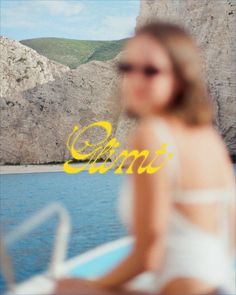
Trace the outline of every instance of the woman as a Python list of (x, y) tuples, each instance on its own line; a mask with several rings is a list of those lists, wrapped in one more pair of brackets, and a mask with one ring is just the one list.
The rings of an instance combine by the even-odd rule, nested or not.
[[(150, 284), (157, 294), (180, 295), (204, 294), (213, 292), (218, 288), (225, 290), (226, 294), (235, 294), (233, 288), (233, 260), (235, 253), (235, 242), (233, 238), (235, 234), (235, 211), (235, 180), (233, 168), (225, 144), (212, 124), (213, 120), (212, 104), (202, 77), (200, 51), (187, 32), (173, 24), (155, 21), (137, 29), (134, 37), (127, 41), (121, 63), (117, 65), (122, 76), (121, 87), (125, 109), (129, 115), (138, 119), (137, 126), (131, 135), (128, 145), (131, 150), (149, 150), (150, 154), (147, 159), (139, 158), (134, 163), (134, 173), (127, 176), (122, 190), (120, 207), (121, 215), (134, 237), (134, 247), (130, 255), (109, 273), (93, 282), (74, 279), (61, 280), (56, 291), (63, 293), (77, 292), (82, 284), (104, 289), (121, 289), (125, 286), (135, 286), (135, 277), (152, 272), (154, 279)], [(138, 166), (150, 163), (162, 143), (166, 143), (173, 155), (164, 167), (153, 174), (137, 173)], [(153, 167), (158, 166), (160, 162), (159, 156), (152, 164)]]

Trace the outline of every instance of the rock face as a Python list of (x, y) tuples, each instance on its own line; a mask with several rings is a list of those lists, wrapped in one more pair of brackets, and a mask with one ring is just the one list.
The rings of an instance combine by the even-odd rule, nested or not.
[[(31, 164), (55, 162), (61, 162), (71, 158), (66, 147), (66, 142), (76, 123), (82, 126), (90, 124), (93, 122), (103, 120), (109, 121), (113, 127), (113, 133), (115, 130), (120, 112), (119, 101), (119, 92), (117, 86), (118, 77), (114, 69), (116, 59), (104, 62), (96, 61), (92, 61), (77, 68), (69, 71), (67, 67), (58, 65), (39, 55), (34, 51), (14, 41), (5, 38), (3, 47), (5, 51), (14, 44), (15, 50), (11, 50), (10, 61), (7, 56), (2, 58), (3, 65), (7, 67), (7, 72), (4, 72), (5, 81), (3, 89), (4, 96), (1, 97), (1, 133), (0, 137), (1, 147), (1, 157), (0, 162), (3, 164)], [(92, 142), (96, 142), (105, 136), (101, 128), (96, 127), (83, 136)], [(30, 81), (23, 83), (18, 87), (17, 77), (21, 77), (23, 69), (28, 67), (31, 72)], [(43, 73), (37, 68), (37, 60), (43, 60), (44, 69)], [(30, 61), (32, 56), (32, 62), (35, 67), (29, 65)], [(8, 73), (15, 73), (15, 75), (11, 75), (8, 79)], [(22, 88), (23, 91), (14, 91)], [(13, 56), (15, 51), (18, 56)], [(24, 63), (20, 66), (19, 67), (19, 63)]]
[(137, 18), (137, 27), (156, 19), (171, 21), (182, 26), (190, 32), (194, 37), (202, 51), (205, 64), (204, 72), (206, 81), (209, 86), (210, 91), (213, 98), (216, 111), (216, 125), (224, 138), (229, 150), (231, 154), (236, 154), (236, 65), (236, 8), (236, 1), (225, 0), (209, 1), (205, 0), (197, 1), (186, 1), (160, 0), (156, 1), (150, 0), (141, 0), (141, 5), (140, 14)]
[[(1, 111), (0, 125), (1, 129), (0, 140), (1, 147), (0, 164), (32, 164), (58, 162), (63, 162), (71, 157), (66, 147), (66, 142), (75, 124), (83, 126), (102, 120), (109, 121), (113, 127), (113, 134), (121, 144), (112, 158), (112, 160), (125, 145), (126, 136), (135, 124), (135, 121), (126, 117), (121, 108), (119, 88), (119, 77), (114, 69), (115, 64), (123, 54), (121, 52), (115, 59), (104, 62), (92, 61), (84, 64), (73, 70), (42, 57), (35, 51), (15, 41), (1, 36), (1, 58), (0, 67), (2, 79), (0, 103)], [(155, 18), (169, 20), (184, 26), (193, 34), (202, 50), (205, 60), (205, 77), (213, 96), (217, 113), (216, 124), (225, 139), (231, 154), (236, 154), (236, 116), (235, 37), (235, 1), (211, 1), (203, 0), (199, 1), (147, 0), (141, 1), (140, 15), (137, 19), (137, 27)], [(104, 137), (102, 130), (96, 127), (86, 133), (78, 145), (85, 139), (96, 143)]]
[(1, 61), (0, 65), (1, 83), (1, 90), (0, 95), (1, 97), (14, 95), (16, 92), (20, 92), (34, 87), (38, 84), (42, 84), (53, 80), (57, 77), (59, 77), (65, 72), (69, 70), (69, 67), (60, 64), (50, 60), (40, 55), (35, 51), (29, 48), (14, 40), (1, 36), (0, 39), (0, 43)]

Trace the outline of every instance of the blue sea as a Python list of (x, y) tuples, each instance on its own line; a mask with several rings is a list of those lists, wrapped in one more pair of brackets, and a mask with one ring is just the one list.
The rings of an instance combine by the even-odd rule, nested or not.
[[(87, 170), (77, 174), (72, 175), (62, 172), (38, 173), (12, 174), (0, 175), (0, 214), (1, 236), (9, 232), (22, 222), (27, 219), (39, 210), (45, 207), (52, 202), (58, 201), (68, 210), (71, 217), (72, 229), (69, 244), (67, 257), (70, 258), (104, 243), (128, 235), (120, 220), (117, 208), (119, 190), (125, 174), (117, 175), (112, 170), (104, 174), (88, 174)], [(52, 252), (57, 222), (57, 218), (52, 218), (20, 241), (7, 250), (11, 256), (17, 282), (20, 282), (30, 277), (47, 269)], [(0, 277), (0, 293), (4, 288), (5, 284), (1, 274)], [(234, 167), (236, 173), (236, 165)]]
[[(71, 217), (72, 229), (68, 250), (68, 258), (72, 257), (104, 243), (127, 235), (125, 228), (121, 224), (117, 210), (118, 195), (121, 183), (124, 175), (116, 175), (112, 170), (104, 174), (90, 174), (86, 171), (71, 175), (63, 172), (37, 173), (13, 174), (1, 175), (0, 190), (1, 204), (1, 235), (6, 234), (26, 219), (31, 216), (40, 209), (44, 208), (50, 203), (56, 201), (61, 203), (68, 210)], [(57, 221), (56, 217), (48, 221), (19, 242), (14, 245), (8, 250), (12, 258), (17, 282), (23, 281), (34, 274), (39, 273), (47, 269), (49, 260), (51, 256)], [(4, 284), (2, 276), (0, 282), (2, 290)]]

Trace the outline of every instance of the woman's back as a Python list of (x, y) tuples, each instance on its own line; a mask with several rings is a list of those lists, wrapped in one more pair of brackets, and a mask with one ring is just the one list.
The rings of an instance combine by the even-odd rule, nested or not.
[[(162, 272), (158, 273), (157, 288), (159, 292), (163, 286), (167, 286), (166, 293), (171, 294), (178, 291), (183, 293), (183, 286), (189, 286), (189, 290), (195, 289), (196, 280), (189, 281), (189, 277), (196, 278), (211, 284), (219, 284), (218, 288), (223, 285), (227, 288), (232, 288), (232, 279), (228, 285), (227, 279), (232, 273), (231, 262), (230, 249), (224, 248), (229, 246), (229, 224), (231, 228), (231, 236), (234, 231), (234, 224), (230, 220), (230, 208), (234, 208), (228, 201), (235, 201), (235, 187), (233, 167), (224, 144), (217, 132), (212, 127), (188, 128), (176, 122), (163, 119), (159, 117), (148, 122), (146, 132), (154, 144), (166, 143), (173, 155), (167, 163), (164, 169), (171, 178), (172, 187), (173, 209), (171, 216), (167, 247), (167, 255)], [(121, 194), (121, 214), (126, 223), (132, 223), (131, 212), (132, 202), (128, 201), (132, 195), (132, 180), (123, 187), (123, 194)], [(166, 178), (160, 178), (162, 182)], [(171, 285), (165, 285), (171, 281)], [(197, 285), (196, 290), (200, 290)]]
[(176, 204), (176, 207), (194, 223), (209, 231), (213, 232), (217, 231), (218, 224), (217, 220), (219, 203), (215, 202), (211, 203), (201, 202), (201, 193), (220, 189), (220, 190), (235, 187), (235, 177), (232, 164), (228, 152), (224, 143), (217, 131), (211, 126), (193, 128), (171, 122), (163, 122), (171, 133), (176, 149), (173, 150), (173, 153), (177, 153), (176, 158), (177, 162), (176, 173), (178, 173), (177, 186), (180, 194), (194, 192), (198, 193), (199, 202), (191, 204), (182, 203), (182, 202)]
[(234, 177), (232, 173), (232, 164), (225, 146), (222, 141), (219, 135), (213, 127), (203, 127), (193, 128), (189, 127), (185, 130), (179, 128), (176, 133), (172, 133), (176, 138), (181, 166), (182, 176), (180, 186), (185, 189), (198, 188), (211, 188), (230, 186), (234, 184)]

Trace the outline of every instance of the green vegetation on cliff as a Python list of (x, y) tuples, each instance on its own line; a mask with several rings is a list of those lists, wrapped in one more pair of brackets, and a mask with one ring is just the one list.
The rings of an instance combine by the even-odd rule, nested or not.
[(88, 62), (92, 60), (98, 60), (103, 61), (108, 60), (113, 58), (121, 51), (124, 44), (128, 39), (124, 39), (111, 41), (79, 40), (60, 38), (37, 38), (35, 39), (31, 39), (19, 41), (23, 44), (35, 50), (40, 54), (50, 59), (60, 63), (68, 66), (72, 69), (76, 68), (79, 65)]

